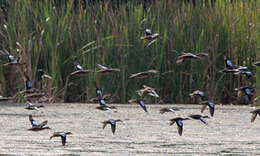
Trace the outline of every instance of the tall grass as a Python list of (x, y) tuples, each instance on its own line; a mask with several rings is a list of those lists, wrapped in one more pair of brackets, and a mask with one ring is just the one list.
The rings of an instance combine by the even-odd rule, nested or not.
[[(0, 49), (5, 49), (14, 55), (18, 54), (14, 51), (17, 47), (16, 42), (20, 43), (23, 48), (22, 53), (27, 62), (28, 74), (36, 85), (37, 69), (41, 68), (45, 70), (52, 76), (51, 87), (56, 87), (58, 91), (64, 87), (67, 75), (74, 71), (73, 61), (78, 60), (84, 68), (97, 70), (97, 63), (113, 67), (119, 67), (122, 71), (118, 74), (102, 75), (95, 73), (80, 77), (76, 76), (72, 79), (73, 83), (70, 88), (71, 101), (79, 101), (83, 102), (90, 98), (95, 96), (94, 80), (103, 88), (105, 93), (111, 93), (115, 97), (119, 97), (121, 103), (125, 103), (129, 99), (137, 96), (135, 90), (140, 88), (143, 83), (159, 89), (160, 95), (165, 102), (184, 103), (189, 102), (188, 94), (192, 91), (198, 89), (204, 90), (209, 99), (220, 101), (223, 96), (232, 92), (234, 88), (241, 85), (240, 78), (229, 75), (223, 76), (217, 71), (224, 67), (224, 56), (230, 56), (234, 64), (247, 65), (249, 69), (255, 71), (252, 62), (256, 60), (256, 53), (260, 50), (259, 13), (260, 1), (238, 1), (232, 4), (225, 1), (217, 1), (214, 7), (210, 7), (198, 2), (196, 7), (174, 1), (161, 1), (151, 5), (147, 5), (145, 10), (142, 5), (130, 0), (114, 9), (109, 3), (94, 3), (86, 6), (74, 5), (73, 1), (67, 1), (58, 5), (53, 0), (43, 1), (23, 0), (25, 1), (6, 1), (8, 10), (7, 20), (4, 19), (4, 14), (0, 15)], [(182, 51), (186, 51), (195, 53), (204, 52), (209, 54), (209, 58), (204, 61), (188, 61), (176, 66), (175, 59)], [(160, 39), (149, 47), (145, 46), (149, 42), (140, 40), (143, 33), (140, 28), (149, 28), (156, 33), (160, 33)], [(144, 79), (129, 79), (129, 74), (156, 68), (162, 74)], [(0, 75), (1, 84), (6, 82), (8, 78), (1, 70)], [(23, 88), (23, 84), (17, 84), (19, 88)], [(255, 77), (250, 82), (255, 83)]]

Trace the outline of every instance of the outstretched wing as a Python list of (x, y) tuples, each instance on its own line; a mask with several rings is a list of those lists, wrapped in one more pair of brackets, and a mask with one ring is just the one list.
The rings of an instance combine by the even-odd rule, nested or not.
[(207, 104), (203, 104), (201, 108), (201, 113), (203, 113), (207, 106)]
[(200, 117), (199, 120), (205, 124), (208, 125), (208, 124), (204, 118), (202, 117)]
[(32, 126), (32, 127), (37, 126), (38, 126), (38, 124), (32, 117), (32, 115), (29, 115), (29, 120)]
[(254, 122), (257, 116), (257, 113), (256, 112), (252, 112), (251, 122)]
[(37, 126), (42, 127), (43, 127), (49, 122), (46, 120), (44, 121), (40, 124)]
[(65, 146), (66, 142), (66, 134), (65, 136), (61, 136), (62, 145)]
[(183, 126), (177, 126), (178, 128), (178, 132), (180, 136), (182, 136)]

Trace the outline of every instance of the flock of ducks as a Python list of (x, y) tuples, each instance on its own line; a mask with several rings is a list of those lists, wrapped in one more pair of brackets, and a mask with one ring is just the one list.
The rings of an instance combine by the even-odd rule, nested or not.
[[(226, 57), (225, 60), (225, 68), (219, 71), (225, 73), (230, 73), (238, 75), (244, 75), (248, 81), (253, 75), (246, 66), (234, 66), (231, 59)], [(178, 133), (181, 136), (183, 133), (183, 121), (192, 119), (201, 121), (203, 124), (208, 125), (206, 118), (211, 118), (208, 116), (204, 116), (200, 114), (192, 114), (187, 117), (178, 117), (168, 120), (170, 121), (170, 125), (174, 125), (176, 122)], [(144, 112), (148, 113), (148, 110), (142, 98), (143, 95), (146, 94), (151, 96), (157, 98), (159, 97), (154, 88), (144, 85), (142, 89), (136, 91), (140, 98), (138, 99), (132, 99), (127, 102), (132, 103), (136, 103), (140, 105)], [(199, 98), (202, 104), (201, 111), (202, 114), (208, 106), (210, 115), (212, 118), (214, 115), (215, 107), (215, 103), (211, 101), (205, 101), (205, 95), (203, 91), (197, 90), (188, 95), (192, 98)], [(116, 106), (110, 106), (106, 104), (104, 96), (95, 81), (96, 93), (96, 98), (99, 104), (100, 105), (95, 108), (102, 111), (106, 111), (113, 110), (116, 112)], [(196, 54), (183, 52), (177, 59), (175, 63), (179, 65), (187, 60), (202, 60), (209, 55), (205, 53), (200, 53)], [(32, 127), (27, 130), (34, 131), (42, 131), (40, 130), (50, 129), (50, 127), (46, 126), (48, 122), (47, 120), (39, 124), (33, 119), (32, 115), (29, 115), (29, 120)], [(152, 40), (148, 45), (150, 45), (155, 42), (160, 35), (158, 33), (152, 34), (151, 29), (144, 29), (145, 35), (141, 37), (141, 40)], [(158, 73), (160, 71), (154, 70), (149, 70), (147, 71), (131, 74), (129, 78), (145, 78)], [(245, 94), (250, 101), (253, 97), (252, 90), (251, 92), (252, 87), (246, 86), (245, 87), (235, 88), (239, 95)], [(117, 122), (124, 122), (119, 119), (110, 119), (102, 122), (103, 126), (103, 130), (109, 123), (111, 125), (111, 129), (113, 134), (115, 134)], [(62, 145), (65, 146), (66, 142), (66, 136), (72, 134), (71, 132), (54, 132), (50, 139), (54, 137), (61, 137)], [(97, 72), (101, 73), (120, 72), (120, 69), (106, 67), (100, 64), (96, 64), (100, 70)], [(168, 112), (174, 113), (180, 109), (173, 107), (171, 108), (163, 108), (158, 111), (162, 114)], [(28, 105), (25, 109), (32, 110), (39, 110), (43, 105), (36, 106), (27, 101)], [(260, 115), (260, 108), (255, 110), (251, 111), (252, 115), (251, 122), (254, 122), (257, 116)], [(11, 55), (8, 55), (8, 59), (9, 63), (18, 63), (20, 59), (15, 59), (15, 57)], [(29, 90), (32, 88), (32, 83), (28, 77), (26, 77), (26, 89)], [(77, 62), (74, 62), (75, 70), (78, 71), (82, 71), (83, 67)], [(253, 64), (256, 66), (260, 66), (260, 61)]]

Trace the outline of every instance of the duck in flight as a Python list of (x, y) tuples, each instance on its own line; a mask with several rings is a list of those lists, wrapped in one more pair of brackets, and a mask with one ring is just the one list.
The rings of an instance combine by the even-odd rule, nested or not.
[(38, 131), (46, 129), (51, 129), (47, 126), (46, 126), (48, 122), (47, 120), (44, 121), (40, 124), (37, 123), (33, 118), (31, 114), (29, 116), (29, 120), (32, 126), (30, 129), (27, 129), (33, 131)]
[(116, 123), (118, 122), (122, 122), (122, 120), (118, 119), (117, 120), (111, 119), (109, 120), (103, 121), (102, 124), (103, 122), (103, 127), (102, 128), (104, 129), (108, 123), (109, 125), (110, 123), (112, 132), (114, 134), (116, 130)]
[(206, 118), (210, 118), (208, 116), (204, 116), (197, 114), (192, 114), (194, 115), (189, 115), (190, 118), (197, 120), (199, 120), (203, 123), (207, 125), (208, 125), (208, 124), (205, 119)]
[(70, 132), (54, 132), (52, 136), (51, 135), (50, 140), (54, 137), (61, 137), (62, 144), (64, 147), (66, 143), (66, 139), (67, 135), (73, 134)]
[(171, 107), (173, 108), (164, 108), (160, 109), (160, 113), (163, 114), (167, 112), (169, 112), (176, 113), (174, 112), (179, 111), (179, 108)]
[(178, 132), (179, 135), (182, 136), (183, 130), (183, 122), (181, 121), (187, 120), (191, 120), (188, 118), (184, 118), (179, 117), (171, 119), (170, 120), (170, 126), (174, 124), (176, 121)]
[(203, 113), (207, 106), (209, 107), (209, 111), (212, 118), (214, 116), (215, 106), (215, 104), (213, 102), (209, 101), (204, 101), (200, 103), (203, 104), (201, 109), (201, 113)]

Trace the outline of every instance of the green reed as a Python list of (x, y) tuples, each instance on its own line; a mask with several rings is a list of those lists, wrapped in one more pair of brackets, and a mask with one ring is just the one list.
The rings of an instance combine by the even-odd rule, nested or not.
[[(15, 51), (17, 47), (16, 42), (20, 43), (23, 48), (23, 55), (27, 63), (28, 73), (36, 85), (37, 69), (44, 69), (52, 78), (50, 87), (56, 87), (58, 91), (64, 87), (67, 75), (74, 71), (73, 61), (77, 60), (86, 69), (97, 71), (97, 63), (121, 69), (120, 73), (105, 75), (94, 73), (83, 76), (76, 76), (71, 79), (72, 83), (69, 90), (71, 101), (79, 101), (83, 102), (95, 96), (94, 81), (106, 92), (120, 98), (121, 103), (125, 103), (128, 99), (137, 97), (135, 90), (139, 89), (144, 84), (157, 88), (163, 100), (167, 102), (182, 103), (189, 103), (188, 93), (197, 89), (205, 90), (208, 99), (220, 101), (223, 94), (231, 94), (234, 88), (243, 85), (239, 77), (229, 75), (223, 76), (218, 71), (224, 67), (224, 54), (232, 58), (234, 64), (247, 65), (251, 70), (256, 71), (252, 65), (260, 48), (259, 29), (259, 2), (253, 1), (248, 2), (238, 1), (232, 4), (225, 1), (219, 1), (212, 7), (198, 2), (196, 6), (173, 1), (160, 1), (153, 5), (146, 4), (146, 8), (134, 1), (129, 1), (116, 7), (108, 3), (94, 3), (84, 7), (78, 3), (76, 6), (71, 0), (58, 4), (54, 1), (41, 1), (25, 0), (23, 1), (4, 1), (9, 4), (7, 22), (1, 14), (0, 41), (0, 49), (5, 49), (17, 56)], [(209, 54), (209, 58), (203, 61), (188, 61), (176, 66), (175, 60), (182, 51), (195, 53), (204, 52)], [(143, 35), (142, 28), (149, 28), (155, 33), (160, 33), (160, 38), (150, 46), (146, 46), (148, 42), (139, 39)], [(157, 76), (144, 79), (129, 79), (130, 74), (155, 68), (161, 72)], [(0, 83), (5, 83), (8, 78), (1, 70)], [(23, 84), (17, 84), (19, 88), (24, 88)], [(2, 26), (7, 24), (7, 29)], [(249, 82), (254, 83), (254, 78)]]

